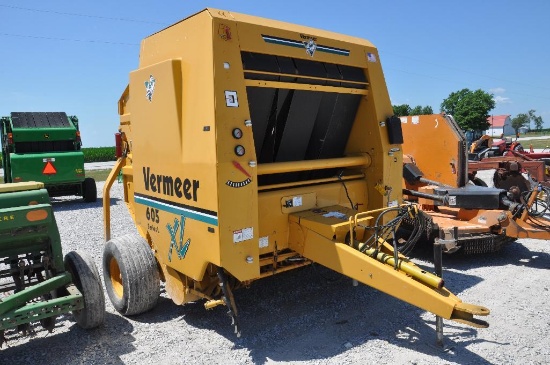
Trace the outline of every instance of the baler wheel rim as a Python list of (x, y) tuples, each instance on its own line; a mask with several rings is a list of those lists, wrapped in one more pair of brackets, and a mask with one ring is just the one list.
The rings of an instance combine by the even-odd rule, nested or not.
[(122, 274), (120, 268), (116, 259), (113, 256), (110, 260), (109, 265), (110, 281), (114, 291), (116, 295), (120, 298), (122, 298), (124, 294), (124, 288), (122, 280)]
[(105, 246), (103, 256), (103, 273), (107, 293), (115, 309), (124, 316), (136, 315), (151, 310), (156, 304), (160, 295), (160, 276), (155, 257), (147, 241), (138, 234), (130, 234), (111, 239)]

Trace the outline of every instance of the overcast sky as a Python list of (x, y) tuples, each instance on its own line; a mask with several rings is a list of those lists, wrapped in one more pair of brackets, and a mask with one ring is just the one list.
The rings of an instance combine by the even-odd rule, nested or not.
[(378, 48), (392, 104), (429, 105), (438, 113), (442, 101), (452, 92), (465, 88), (480, 89), (494, 94), (496, 108), (490, 113), (515, 115), (533, 109), (542, 116), (546, 127), (550, 127), (550, 64), (548, 36), (550, 32), (550, 1), (542, 0), (524, 1), (409, 1), (299, 1), (184, 1), (163, 0), (158, 2), (137, 0), (97, 1), (0, 1), (0, 77), (3, 90), (0, 105), (0, 116), (6, 116), (15, 111), (64, 111), (80, 118), (84, 147), (112, 146), (118, 125), (117, 102), (128, 81), (128, 73), (137, 68), (140, 42), (146, 36), (207, 7), (212, 7), (304, 25), (368, 39)]

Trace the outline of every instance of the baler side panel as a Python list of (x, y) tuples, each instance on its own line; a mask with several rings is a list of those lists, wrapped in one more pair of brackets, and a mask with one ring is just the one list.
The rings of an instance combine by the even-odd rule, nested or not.
[(212, 75), (212, 60), (211, 33), (194, 31), (203, 28), (212, 20), (208, 17), (198, 16), (143, 41), (140, 63), (144, 65), (161, 54), (170, 60), (140, 68), (131, 74), (129, 92), (131, 96), (131, 134), (128, 138), (131, 144), (135, 219), (140, 231), (149, 235), (159, 261), (196, 280), (201, 280), (208, 262), (219, 264), (218, 228), (216, 178), (215, 135)]
[[(221, 265), (239, 280), (250, 280), (259, 277), (258, 213), (257, 178), (255, 165), (249, 163), (257, 161), (253, 136), (253, 127), (244, 124), (251, 119), (249, 108), (239, 46), (242, 39), (251, 35), (241, 33), (237, 24), (229, 17), (225, 19), (214, 19), (212, 25), (212, 40), (214, 55), (214, 90), (216, 127), (217, 183), (219, 214), (219, 238)], [(238, 130), (242, 132), (242, 137), (238, 138), (233, 134)]]
[(361, 53), (365, 55), (365, 70), (369, 83), (369, 94), (365, 101), (359, 105), (358, 116), (365, 122), (354, 123), (346, 149), (347, 154), (361, 146), (361, 150), (367, 152), (371, 157), (372, 163), (367, 167), (365, 172), (368, 190), (369, 202), (365, 210), (370, 210), (401, 203), (402, 155), (401, 145), (393, 145), (389, 143), (388, 130), (386, 119), (394, 114), (390, 100), (378, 52), (376, 48), (372, 46), (362, 48)]

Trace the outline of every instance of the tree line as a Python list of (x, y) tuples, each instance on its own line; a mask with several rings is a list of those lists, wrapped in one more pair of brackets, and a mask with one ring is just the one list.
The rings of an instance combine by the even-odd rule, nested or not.
[[(486, 92), (480, 89), (473, 91), (466, 88), (452, 93), (440, 104), (440, 112), (452, 115), (461, 128), (465, 131), (484, 131), (490, 128), (488, 121), (489, 113), (495, 106), (494, 95)], [(536, 110), (529, 110), (528, 112), (519, 114), (511, 119), (512, 125), (517, 135), (521, 127), (530, 126), (530, 122), (533, 122), (536, 130), (540, 131), (543, 127), (543, 121), (541, 116), (535, 114)], [(433, 114), (433, 110), (431, 106), (423, 106), (419, 105), (411, 108), (408, 104), (403, 104), (399, 105), (393, 105), (393, 111), (396, 116), (421, 115)]]

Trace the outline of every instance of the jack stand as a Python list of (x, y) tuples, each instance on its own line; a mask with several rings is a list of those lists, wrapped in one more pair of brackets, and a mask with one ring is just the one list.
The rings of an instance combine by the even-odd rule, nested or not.
[[(434, 265), (435, 273), (438, 277), (442, 278), (442, 244), (440, 243), (438, 238), (436, 238), (434, 244)], [(439, 347), (444, 349), (444, 344), (443, 323), (443, 318), (439, 316), (436, 316), (436, 345)]]

